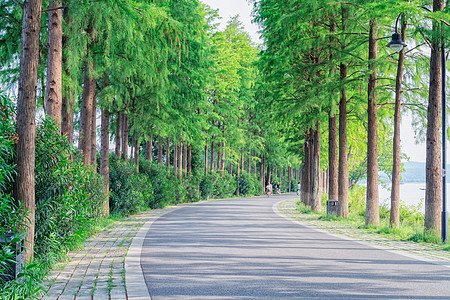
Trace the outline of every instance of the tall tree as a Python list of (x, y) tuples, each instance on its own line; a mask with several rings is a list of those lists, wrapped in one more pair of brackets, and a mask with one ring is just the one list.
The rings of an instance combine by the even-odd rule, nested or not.
[[(426, 146), (426, 183), (425, 206), (425, 230), (440, 232), (440, 228), (441, 218), (440, 214), (442, 210), (442, 178), (440, 146), (440, 125), (442, 105), (442, 59), (443, 52), (440, 46), (441, 44), (440, 38), (435, 34), (432, 38), (431, 43), (430, 71), (429, 90), (427, 121)], [(433, 0), (433, 11), (435, 12), (444, 10), (444, 0)], [(439, 21), (432, 21), (433, 32), (439, 32), (440, 26)]]
[(378, 128), (377, 124), (378, 120), (377, 115), (377, 98), (376, 94), (377, 82), (377, 68), (375, 61), (377, 58), (378, 28), (377, 19), (375, 18), (369, 22), (369, 67), (368, 94), (368, 131), (367, 154), (367, 184), (366, 207), (366, 224), (374, 225), (379, 224), (379, 205), (378, 182), (378, 157), (377, 142)]
[[(391, 190), (390, 224), (391, 227), (398, 228), (400, 221), (400, 215), (399, 211), (400, 201), (399, 195), (400, 185), (400, 170), (401, 164), (400, 151), (401, 153), (400, 144), (400, 132), (401, 110), (401, 95), (405, 50), (404, 48), (399, 52), (395, 88), (395, 101), (394, 124), (393, 151), (392, 185)], [(407, 23), (403, 20), (401, 28), (401, 35), (402, 41), (405, 41), (406, 35), (406, 29)]]
[(50, 1), (49, 4), (48, 27), (48, 41), (47, 64), (46, 98), (46, 114), (52, 117), (56, 122), (57, 126), (61, 129), (62, 97), (62, 41), (63, 37), (62, 24), (62, 8), (59, 1)]
[(16, 132), (18, 136), (18, 141), (16, 147), (16, 176), (14, 184), (14, 196), (17, 202), (22, 202), (23, 214), (28, 210), (28, 215), (24, 218), (26, 227), (27, 234), (25, 238), (25, 250), (24, 259), (27, 262), (33, 259), (35, 228), (35, 179), (34, 175), (35, 167), (35, 126), (36, 104), (37, 73), (39, 54), (39, 39), (41, 16), (42, 4), (42, 0), (30, 0), (24, 2), (23, 11), (20, 60), (20, 70), (18, 83), (17, 114)]

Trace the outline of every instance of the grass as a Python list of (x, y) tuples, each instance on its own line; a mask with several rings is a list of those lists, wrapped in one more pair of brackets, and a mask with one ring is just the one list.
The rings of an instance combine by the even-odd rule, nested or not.
[(300, 201), (297, 202), (297, 210), (302, 213), (311, 215), (315, 214), (318, 220), (329, 222), (338, 222), (356, 228), (363, 229), (369, 233), (386, 235), (397, 240), (405, 240), (420, 243), (436, 244), (442, 250), (450, 251), (450, 245), (442, 244), (440, 236), (435, 232), (429, 231), (425, 232), (423, 228), (423, 215), (418, 211), (416, 207), (408, 207), (401, 204), (400, 211), (400, 224), (399, 228), (394, 228), (389, 225), (389, 209), (384, 206), (380, 207), (380, 225), (365, 225), (365, 215), (364, 194), (359, 187), (357, 190), (350, 193), (349, 198), (351, 205), (348, 218), (339, 217), (333, 214), (327, 216), (326, 209), (327, 194), (322, 195), (322, 213), (316, 214), (307, 206)]

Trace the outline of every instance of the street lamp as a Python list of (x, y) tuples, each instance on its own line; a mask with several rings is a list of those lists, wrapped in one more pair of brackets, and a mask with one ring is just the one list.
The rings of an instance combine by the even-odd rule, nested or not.
[(392, 51), (397, 52), (401, 51), (403, 48), (407, 46), (407, 44), (401, 39), (401, 35), (402, 34), (398, 33), (398, 23), (400, 16), (404, 13), (401, 13), (397, 18), (395, 24), (395, 31), (392, 35), (392, 37), (391, 41), (386, 45), (391, 48)]
[[(445, 90), (446, 78), (446, 63), (445, 54), (444, 39), (445, 38), (441, 37), (441, 47), (442, 69), (442, 175), (443, 179), (442, 190), (442, 199), (441, 228), (441, 236), (443, 244), (448, 242), (448, 217), (446, 195), (446, 128), (446, 94)], [(400, 13), (396, 20), (395, 27), (395, 31), (392, 36), (392, 40), (386, 45), (392, 49), (392, 51), (396, 52), (400, 51), (408, 45), (405, 42), (401, 40), (401, 36), (398, 32), (398, 21), (400, 17), (403, 13)], [(443, 26), (443, 22), (441, 20), (441, 26)]]

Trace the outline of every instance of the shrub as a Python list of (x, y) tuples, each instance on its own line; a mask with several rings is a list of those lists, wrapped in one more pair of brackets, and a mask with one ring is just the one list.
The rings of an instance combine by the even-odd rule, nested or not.
[(122, 160), (111, 153), (110, 158), (110, 186), (111, 196), (110, 203), (110, 210), (113, 212), (124, 215), (128, 215), (139, 211), (148, 207), (152, 204), (154, 197), (151, 183), (148, 177), (140, 173), (136, 174), (136, 170), (134, 166), (132, 166), (128, 160)]
[(171, 168), (169, 168), (164, 165), (153, 162), (146, 160), (141, 160), (140, 165), (139, 172), (145, 175), (150, 180), (153, 191), (153, 197), (152, 201), (148, 203), (150, 208), (161, 208), (176, 202), (177, 196), (177, 192), (178, 184), (174, 175)]
[(246, 173), (244, 173), (239, 176), (239, 182), (240, 194), (243, 195), (256, 195), (260, 193), (260, 183), (256, 176)]
[(51, 118), (46, 118), (37, 126), (36, 143), (36, 219), (35, 255), (50, 264), (57, 259), (59, 255), (69, 249), (75, 240), (79, 240), (82, 235), (87, 236), (101, 217), (101, 206), (106, 199), (106, 195), (103, 186), (103, 180), (92, 168), (84, 166), (82, 162), (82, 155), (70, 145), (65, 137), (60, 135), (59, 129)]

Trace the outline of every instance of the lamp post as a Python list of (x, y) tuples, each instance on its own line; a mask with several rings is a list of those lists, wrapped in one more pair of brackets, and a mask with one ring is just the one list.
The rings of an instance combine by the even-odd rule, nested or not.
[[(446, 94), (445, 90), (446, 78), (446, 63), (445, 54), (444, 39), (445, 38), (441, 37), (441, 41), (442, 77), (442, 177), (443, 181), (442, 188), (442, 202), (441, 225), (441, 237), (443, 243), (448, 243), (448, 217), (446, 195), (446, 139), (447, 141), (446, 133)], [(402, 42), (401, 36), (398, 32), (398, 23), (400, 16), (404, 13), (400, 13), (396, 20), (395, 27), (395, 31), (392, 35), (392, 39), (387, 45), (392, 51), (397, 52), (401, 50), (408, 45), (403, 41)], [(444, 24), (441, 22), (441, 26)]]

